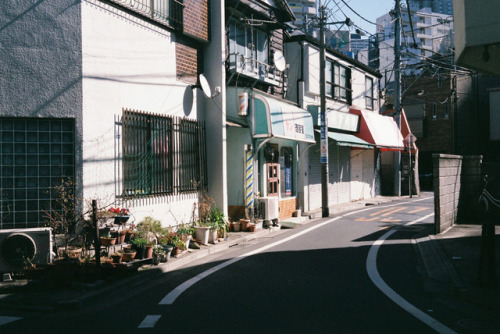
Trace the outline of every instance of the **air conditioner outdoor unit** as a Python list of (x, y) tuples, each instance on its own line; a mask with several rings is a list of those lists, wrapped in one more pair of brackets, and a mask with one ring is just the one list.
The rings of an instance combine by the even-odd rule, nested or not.
[(28, 228), (24, 229), (12, 229), (0, 230), (0, 272), (3, 273), (19, 271), (28, 263), (39, 264), (46, 264), (52, 262), (52, 237), (50, 228)]
[(262, 197), (258, 199), (259, 207), (259, 209), (264, 220), (269, 220), (278, 219), (279, 217), (279, 198), (277, 197)]

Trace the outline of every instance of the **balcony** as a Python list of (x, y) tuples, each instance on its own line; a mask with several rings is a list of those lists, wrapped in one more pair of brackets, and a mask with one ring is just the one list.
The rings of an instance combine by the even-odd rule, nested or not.
[(159, 23), (175, 29), (182, 30), (183, 24), (183, 16), (184, 4), (178, 0), (110, 0), (110, 1), (135, 12)]
[(261, 62), (253, 58), (242, 55), (238, 53), (229, 54), (229, 71), (232, 75), (237, 74), (269, 84), (274, 86), (281, 87), (283, 80), (283, 72), (278, 70), (276, 66)]

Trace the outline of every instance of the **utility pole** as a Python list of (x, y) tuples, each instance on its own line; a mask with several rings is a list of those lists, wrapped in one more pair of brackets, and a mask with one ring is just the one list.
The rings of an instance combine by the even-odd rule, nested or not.
[(321, 0), (320, 2), (320, 15), (319, 19), (320, 39), (320, 111), (320, 121), (321, 137), (320, 141), (321, 171), (322, 208), (322, 217), (329, 217), (329, 204), (328, 187), (329, 183), (328, 166), (328, 128), (326, 104), (326, 79), (325, 74), (326, 65), (325, 46), (325, 28), (326, 24), (325, 11), (325, 7), (321, 5)]
[[(401, 13), (400, 0), (396, 0), (395, 9), (395, 43), (394, 47), (395, 61), (394, 69), (395, 75), (395, 87), (394, 104), (395, 120), (399, 129), (401, 129), (401, 58), (400, 53), (401, 41)], [(394, 162), (393, 166), (394, 170), (394, 196), (401, 196), (401, 151), (396, 151), (394, 155)]]

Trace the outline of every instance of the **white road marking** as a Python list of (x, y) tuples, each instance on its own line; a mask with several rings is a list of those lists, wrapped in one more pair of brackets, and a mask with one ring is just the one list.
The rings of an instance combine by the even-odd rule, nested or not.
[[(440, 333), (455, 333), (455, 332), (408, 302), (387, 285), (380, 275), (377, 269), (377, 255), (380, 247), (396, 230), (391, 230), (386, 233), (377, 240), (373, 244), (369, 251), (366, 264), (366, 268), (369, 276), (373, 283), (389, 298), (399, 306), (424, 323), (435, 330)], [(403, 225), (412, 225), (424, 220), (434, 215), (433, 213)]]
[(302, 231), (289, 237), (252, 251), (244, 254), (222, 263), (216, 266), (201, 273), (178, 286), (174, 289), (162, 299), (159, 303), (161, 305), (168, 305), (173, 304), (178, 296), (179, 296), (190, 287), (199, 281), (213, 273), (245, 258), (262, 252), (266, 250), (310, 232), (318, 228), (335, 221), (344, 217), (340, 216), (321, 223), (310, 228)]
[(161, 318), (161, 315), (147, 315), (145, 318), (138, 327), (139, 328), (152, 328), (156, 325), (157, 321)]
[(22, 319), (21, 317), (4, 316), (0, 316), (0, 326), (4, 325), (11, 322)]
[[(318, 228), (350, 215), (361, 212), (388, 207), (406, 204), (407, 202), (399, 203), (384, 206), (375, 206), (338, 216), (316, 225), (284, 239), (268, 245), (229, 260), (203, 272), (179, 285), (167, 294), (159, 303), (159, 305), (172, 305), (180, 295), (189, 288), (204, 278), (224, 268), (245, 258), (262, 252), (266, 250), (310, 232)], [(428, 197), (412, 201), (413, 202), (431, 199), (434, 197)]]

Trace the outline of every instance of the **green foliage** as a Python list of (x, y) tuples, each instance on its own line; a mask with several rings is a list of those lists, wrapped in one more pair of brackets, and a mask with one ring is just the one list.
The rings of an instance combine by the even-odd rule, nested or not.
[(145, 247), (148, 242), (149, 241), (145, 238), (139, 237), (131, 240), (131, 244), (135, 246), (136, 247)]
[(193, 235), (195, 231), (193, 227), (189, 225), (185, 224), (180, 224), (177, 229), (177, 233), (182, 236), (185, 235)]

